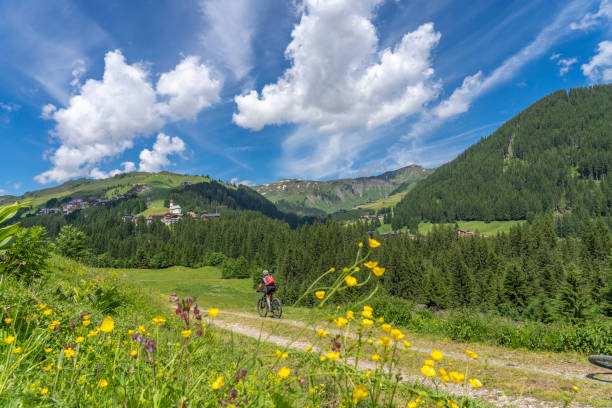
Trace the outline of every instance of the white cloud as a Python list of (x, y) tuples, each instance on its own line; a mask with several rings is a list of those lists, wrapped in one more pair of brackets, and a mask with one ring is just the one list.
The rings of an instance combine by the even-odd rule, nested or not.
[(248, 180), (241, 180), (237, 177), (233, 177), (231, 180), (231, 184), (236, 185), (240, 185), (251, 186), (255, 184), (252, 181)]
[(573, 58), (569, 58), (559, 59), (558, 63), (557, 64), (560, 68), (559, 72), (560, 76), (562, 76), (566, 74), (570, 69), (573, 64), (577, 63), (577, 59), (578, 58), (574, 57)]
[(167, 106), (167, 110), (163, 113), (175, 120), (184, 119), (194, 119), (203, 108), (207, 107), (220, 100), (219, 94), (222, 84), (221, 80), (213, 78), (209, 68), (205, 65), (199, 63), (199, 58), (194, 56), (189, 56), (179, 63), (174, 70), (161, 75), (157, 85), (157, 93), (161, 95), (170, 96)]
[(251, 48), (254, 31), (255, 2), (251, 0), (207, 0), (200, 3), (204, 19), (207, 25), (202, 41), (204, 46), (218, 62), (222, 64), (231, 71), (236, 79), (242, 79), (251, 70), (253, 57)]
[(592, 57), (588, 64), (582, 64), (581, 68), (584, 75), (592, 82), (596, 82), (600, 81), (607, 82), (612, 81), (612, 41), (603, 41), (598, 44), (597, 54)]
[(22, 107), (21, 106), (13, 103), (6, 103), (0, 102), (0, 110), (4, 110), (10, 113), (18, 110)]
[(322, 132), (343, 132), (349, 130), (371, 129), (421, 111), (426, 104), (438, 96), (439, 84), (433, 77), (434, 72), (431, 66), (431, 52), (441, 38), (430, 23), (424, 24), (414, 31), (406, 34), (393, 49), (378, 50), (378, 39), (375, 27), (371, 21), (373, 11), (382, 0), (340, 0), (329, 2), (306, 0), (300, 21), (293, 29), (291, 42), (285, 52), (292, 65), (275, 83), (266, 85), (260, 94), (254, 90), (234, 98), (239, 111), (233, 115), (234, 122), (243, 127), (258, 130), (267, 125), (289, 123), (303, 124)]
[(114, 169), (107, 173), (97, 168), (93, 168), (89, 173), (89, 177), (96, 179), (103, 179), (113, 177), (116, 175), (126, 173), (132, 172), (136, 170), (136, 167), (134, 163), (130, 161), (126, 161), (121, 163), (124, 169)]
[(473, 96), (478, 90), (482, 83), (483, 72), (479, 71), (475, 75), (465, 77), (461, 86), (455, 90), (449, 98), (443, 101), (437, 106), (433, 110), (436, 116), (443, 119), (457, 115), (466, 112), (469, 108), (473, 98)]
[(85, 59), (81, 59), (76, 60), (73, 64), (73, 69), (71, 73), (72, 77), (70, 84), (73, 88), (79, 88), (81, 85), (81, 80), (86, 71), (86, 63)]
[(550, 60), (552, 61), (556, 60), (561, 57), (562, 54), (558, 53), (555, 53), (550, 56)]
[(155, 142), (152, 150), (145, 149), (141, 151), (139, 158), (140, 158), (139, 171), (150, 172), (157, 172), (170, 164), (169, 155), (183, 152), (185, 149), (185, 143), (178, 137), (171, 137), (162, 133), (159, 133)]
[(602, 0), (596, 13), (588, 13), (578, 22), (574, 22), (569, 25), (572, 30), (586, 30), (593, 27), (601, 24), (605, 24), (608, 20), (612, 20), (612, 0)]
[[(160, 129), (170, 120), (176, 120), (186, 117), (192, 118), (204, 107), (219, 99), (211, 89), (219, 91), (220, 85), (213, 79), (211, 84), (208, 68), (198, 64), (197, 58), (187, 57), (172, 71), (161, 76), (157, 87), (163, 95), (169, 95), (169, 101), (161, 101), (149, 78), (149, 72), (142, 63), (127, 64), (121, 52), (117, 50), (108, 52), (105, 57), (105, 68), (102, 80), (88, 79), (81, 87), (78, 94), (71, 97), (67, 107), (56, 110), (54, 105), (46, 105), (42, 111), (43, 117), (54, 120), (56, 124), (52, 133), (62, 144), (51, 156), (52, 168), (34, 178), (39, 182), (63, 181), (75, 177), (89, 174), (100, 162), (116, 156), (133, 147), (134, 139), (148, 135)], [(97, 170), (92, 173), (99, 176), (101, 172)], [(182, 81), (188, 86), (181, 86)], [(182, 114), (179, 109), (186, 109)]]
[(53, 118), (53, 114), (57, 111), (57, 107), (55, 105), (51, 104), (47, 104), (42, 107), (41, 114), (41, 118), (48, 120), (54, 119)]
[(6, 190), (2, 189), (0, 189), (0, 195), (4, 195), (6, 192)]

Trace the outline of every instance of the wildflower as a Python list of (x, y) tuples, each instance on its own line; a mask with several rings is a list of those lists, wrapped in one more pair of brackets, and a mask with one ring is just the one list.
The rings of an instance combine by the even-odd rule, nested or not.
[(353, 320), (354, 318), (354, 312), (350, 310), (346, 312), (346, 318), (350, 320)]
[(381, 245), (377, 240), (370, 238), (368, 240), (369, 247), (372, 248), (376, 248)]
[(383, 324), (381, 327), (384, 332), (389, 333), (391, 330), (391, 325), (389, 324)]
[(146, 328), (144, 326), (140, 325), (139, 324), (138, 330), (141, 335), (145, 335), (146, 333)]
[(114, 323), (113, 319), (109, 316), (107, 316), (103, 321), (100, 327), (100, 330), (105, 333), (109, 333), (113, 331), (114, 329)]
[(131, 350), (130, 352), (130, 356), (134, 358), (137, 357), (138, 353), (138, 351), (136, 350)]
[(373, 344), (373, 339), (368, 339), (367, 342), (369, 344)]
[(321, 362), (323, 362), (327, 359), (326, 358), (325, 356), (321, 356), (320, 359)]
[(428, 366), (434, 367), (435, 365), (435, 361), (431, 360), (432, 359), (428, 359), (426, 360), (425, 360), (424, 364)]
[(365, 373), (367, 376), (371, 376), (374, 372), (370, 370), (366, 370)]
[(13, 349), (13, 353), (15, 354), (19, 354), (22, 350), (22, 348), (21, 347), (17, 347)]
[(43, 387), (40, 391), (42, 395), (44, 395), (48, 393), (49, 390), (46, 386), (44, 389)]
[(75, 343), (77, 344), (81, 343), (85, 340), (84, 337), (78, 337), (75, 339)]
[(371, 306), (364, 305), (363, 308), (364, 311), (369, 311), (367, 312), (373, 313), (374, 310), (373, 309)]
[(46, 309), (45, 311), (44, 309), (43, 315), (48, 316), (52, 313), (52, 309)]
[(288, 378), (291, 372), (290, 368), (284, 367), (280, 369), (279, 369), (277, 373), (280, 378), (284, 379)]
[(323, 338), (327, 336), (328, 334), (328, 332), (322, 329), (317, 329), (317, 334), (321, 337)]
[(103, 388), (107, 386), (108, 385), (108, 381), (104, 379), (100, 379), (98, 383), (98, 387)]
[(390, 333), (391, 337), (395, 340), (398, 341), (402, 340), (405, 336), (399, 329), (392, 329)]
[(49, 353), (54, 349), (50, 348), (46, 348), (44, 349), (45, 353)]
[(448, 375), (445, 369), (441, 367), (442, 368), (439, 368), (440, 375), (444, 376)]
[(467, 354), (465, 355), (471, 358), (476, 359), (478, 358), (478, 355), (472, 351), (468, 349), (466, 349), (465, 353)]
[(321, 300), (322, 299), (323, 299), (325, 295), (325, 291), (321, 290), (320, 291), (316, 291), (315, 294), (316, 297)]
[(312, 346), (308, 345), (309, 346), (305, 346), (307, 347), (305, 348), (307, 352), (310, 352), (312, 350)]
[(46, 304), (39, 304), (38, 307), (39, 310), (45, 309), (47, 306)]
[(8, 317), (4, 319), (4, 321), (6, 324), (10, 324), (11, 323), (13, 319), (9, 317)]
[(368, 319), (362, 319), (360, 325), (366, 328), (370, 328), (369, 327), (373, 326), (374, 322), (372, 320)]
[(447, 400), (448, 405), (452, 408), (459, 408), (459, 406), (454, 402), (450, 400)]
[(368, 393), (367, 389), (365, 388), (364, 384), (359, 384), (353, 391), (352, 395), (352, 399), (354, 404), (357, 404), (366, 397), (367, 397)]
[(4, 338), (5, 345), (6, 344), (10, 344), (14, 342), (15, 338), (14, 336), (8, 336)]
[(459, 384), (464, 382), (465, 380), (465, 375), (457, 372), (455, 371), (451, 371), (449, 374), (450, 379), (455, 383)]
[(386, 336), (382, 336), (379, 340), (378, 342), (381, 346), (386, 347), (387, 347), (391, 346), (393, 342), (390, 338)]
[(344, 279), (347, 286), (350, 287), (354, 287), (358, 283), (356, 278), (350, 275), (347, 275)]
[(211, 318), (215, 318), (218, 314), (219, 313), (219, 309), (217, 308), (209, 308), (208, 310), (208, 314)]
[(128, 329), (128, 334), (131, 335), (132, 335), (136, 332), (132, 329), (130, 329), (129, 331)]
[(414, 401), (412, 401), (408, 403), (407, 406), (409, 408), (415, 408), (417, 407), (417, 403)]
[(276, 355), (277, 359), (282, 360), (288, 357), (288, 353), (282, 353), (280, 350), (276, 349)]
[(66, 358), (71, 358), (75, 353), (73, 349), (72, 348), (68, 348), (64, 350), (64, 354)]
[(49, 364), (48, 365), (43, 367), (43, 370), (46, 372), (50, 371), (52, 367), (52, 364), (51, 363)]
[(89, 320), (90, 318), (88, 314), (87, 313), (83, 313), (79, 316), (84, 320)]
[(378, 362), (380, 359), (380, 355), (376, 354), (375, 354), (371, 356), (371, 359), (376, 362)]
[(411, 343), (408, 341), (403, 341), (403, 343), (404, 347), (409, 348), (411, 347)]
[(90, 320), (83, 320), (82, 325), (86, 327), (90, 325), (91, 321), (90, 323)]
[(372, 269), (372, 273), (376, 276), (379, 277), (383, 275), (386, 269), (387, 268), (381, 267), (375, 267)]
[(188, 329), (189, 330), (185, 330), (181, 331), (181, 335), (186, 339), (188, 339), (190, 336), (192, 331)]
[(166, 322), (166, 319), (162, 317), (156, 317), (152, 319), (153, 324), (161, 325)]
[(469, 382), (474, 388), (481, 387), (483, 385), (480, 380), (479, 380), (476, 378), (471, 378), (467, 380), (469, 381)]
[(329, 360), (333, 361), (337, 360), (340, 356), (340, 353), (338, 352), (330, 351), (332, 352), (328, 352), (326, 356)]
[(340, 318), (334, 319), (334, 321), (338, 327), (342, 327), (348, 323), (348, 321), (347, 319), (343, 317), (338, 317)]
[(423, 365), (425, 366), (422, 366), (420, 370), (421, 370), (422, 374), (428, 377), (434, 377), (436, 374), (436, 372), (434, 368), (428, 365)]
[(95, 329), (97, 330), (90, 330), (87, 336), (88, 338), (91, 337), (95, 336), (99, 333), (99, 329)]
[(376, 261), (367, 261), (369, 262), (365, 262), (363, 265), (370, 269), (372, 269), (378, 265), (378, 262)]
[(431, 357), (436, 361), (441, 361), (443, 358), (443, 354), (441, 351), (437, 350), (433, 350), (430, 354)]
[(223, 386), (224, 384), (223, 380), (223, 376), (219, 376), (212, 384), (211, 386), (213, 390), (217, 390)]

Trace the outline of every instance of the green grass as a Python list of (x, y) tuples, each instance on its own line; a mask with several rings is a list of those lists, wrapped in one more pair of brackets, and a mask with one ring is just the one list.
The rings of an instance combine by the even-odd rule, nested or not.
[[(483, 221), (457, 221), (459, 228), (463, 230), (476, 231), (487, 236), (492, 236), (502, 232), (508, 232), (511, 227), (524, 223), (526, 221), (520, 220), (516, 221), (494, 221), (487, 223)], [(419, 233), (424, 234), (424, 235), (430, 232), (433, 228), (434, 224), (430, 223), (419, 223)], [(448, 223), (446, 224), (437, 224), (440, 225), (452, 225), (455, 223)]]
[(165, 207), (164, 204), (164, 200), (152, 200), (148, 208), (139, 214), (137, 215), (140, 215), (144, 217), (148, 217), (150, 215), (161, 215), (165, 214), (169, 212), (169, 208)]
[(369, 210), (378, 210), (384, 208), (393, 207), (399, 203), (408, 192), (402, 192), (390, 196), (386, 198), (382, 198), (377, 200), (373, 203), (359, 205), (355, 208), (359, 208)]

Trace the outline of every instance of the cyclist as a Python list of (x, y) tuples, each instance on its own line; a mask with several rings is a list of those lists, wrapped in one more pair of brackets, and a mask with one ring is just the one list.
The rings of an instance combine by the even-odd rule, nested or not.
[(271, 302), (270, 297), (272, 293), (276, 290), (274, 278), (270, 274), (268, 270), (263, 270), (262, 275), (262, 281), (256, 290), (260, 291), (264, 285), (266, 290), (265, 289), (267, 304), (268, 312), (271, 312)]

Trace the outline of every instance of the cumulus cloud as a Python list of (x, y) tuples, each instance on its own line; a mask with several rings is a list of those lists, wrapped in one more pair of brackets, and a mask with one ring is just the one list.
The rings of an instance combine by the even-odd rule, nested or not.
[(51, 104), (47, 104), (42, 107), (41, 112), (41, 118), (48, 120), (54, 119), (53, 118), (53, 114), (57, 111), (57, 107), (55, 105)]
[(182, 139), (178, 137), (171, 137), (163, 133), (159, 133), (155, 142), (152, 150), (145, 149), (141, 151), (140, 156), (139, 171), (150, 172), (157, 172), (170, 164), (169, 155), (180, 153), (185, 150), (185, 145)]
[(81, 58), (76, 60), (73, 64), (73, 68), (71, 73), (72, 77), (70, 84), (73, 88), (79, 88), (81, 85), (81, 80), (86, 71), (86, 60)]
[[(151, 81), (148, 69), (142, 63), (128, 64), (120, 51), (109, 51), (105, 57), (105, 68), (102, 80), (88, 79), (80, 88), (79, 93), (71, 97), (67, 107), (59, 109), (47, 104), (42, 110), (42, 116), (56, 122), (52, 133), (61, 144), (50, 158), (53, 167), (34, 178), (40, 183), (57, 182), (88, 174), (102, 161), (116, 156), (133, 147), (133, 141), (139, 137), (145, 137), (160, 129), (169, 121), (195, 117), (201, 109), (217, 101), (221, 84), (220, 80), (212, 79), (208, 68), (200, 64), (196, 57), (187, 57), (171, 72), (162, 74), (155, 90)], [(94, 170), (95, 175), (102, 174)]]
[(418, 112), (429, 102), (436, 98), (440, 87), (439, 82), (433, 79), (434, 71), (431, 66), (431, 52), (441, 38), (430, 23), (424, 24), (412, 32), (408, 33), (392, 48), (378, 50), (378, 37), (374, 26), (371, 21), (373, 11), (382, 0), (341, 0), (330, 2), (306, 0), (303, 6), (301, 18), (292, 33), (292, 40), (284, 53), (292, 65), (276, 82), (265, 86), (259, 94), (256, 90), (235, 97), (238, 111), (233, 117), (234, 122), (242, 127), (258, 130), (267, 125), (290, 123), (302, 124), (321, 132), (344, 132), (348, 130), (368, 130)]
[(13, 103), (6, 103), (0, 102), (0, 110), (4, 110), (8, 112), (13, 112), (18, 110), (22, 107), (21, 106)]
[(574, 22), (569, 25), (572, 30), (586, 30), (593, 27), (601, 24), (605, 24), (608, 20), (612, 20), (612, 0), (602, 0), (596, 13), (589, 13), (585, 14), (583, 18), (578, 22)]
[(134, 163), (130, 161), (125, 161), (120, 164), (124, 167), (121, 169), (116, 169), (112, 170), (107, 173), (97, 168), (93, 168), (89, 173), (89, 177), (96, 179), (102, 179), (112, 177), (119, 174), (127, 173), (135, 171), (136, 167)]
[(603, 41), (598, 44), (597, 54), (592, 57), (588, 64), (582, 64), (581, 68), (584, 75), (592, 82), (596, 82), (600, 81), (607, 82), (612, 81), (612, 41)]
[(248, 180), (241, 180), (237, 177), (233, 177), (231, 180), (231, 184), (238, 186), (239, 185), (251, 186), (255, 184), (252, 181)]

